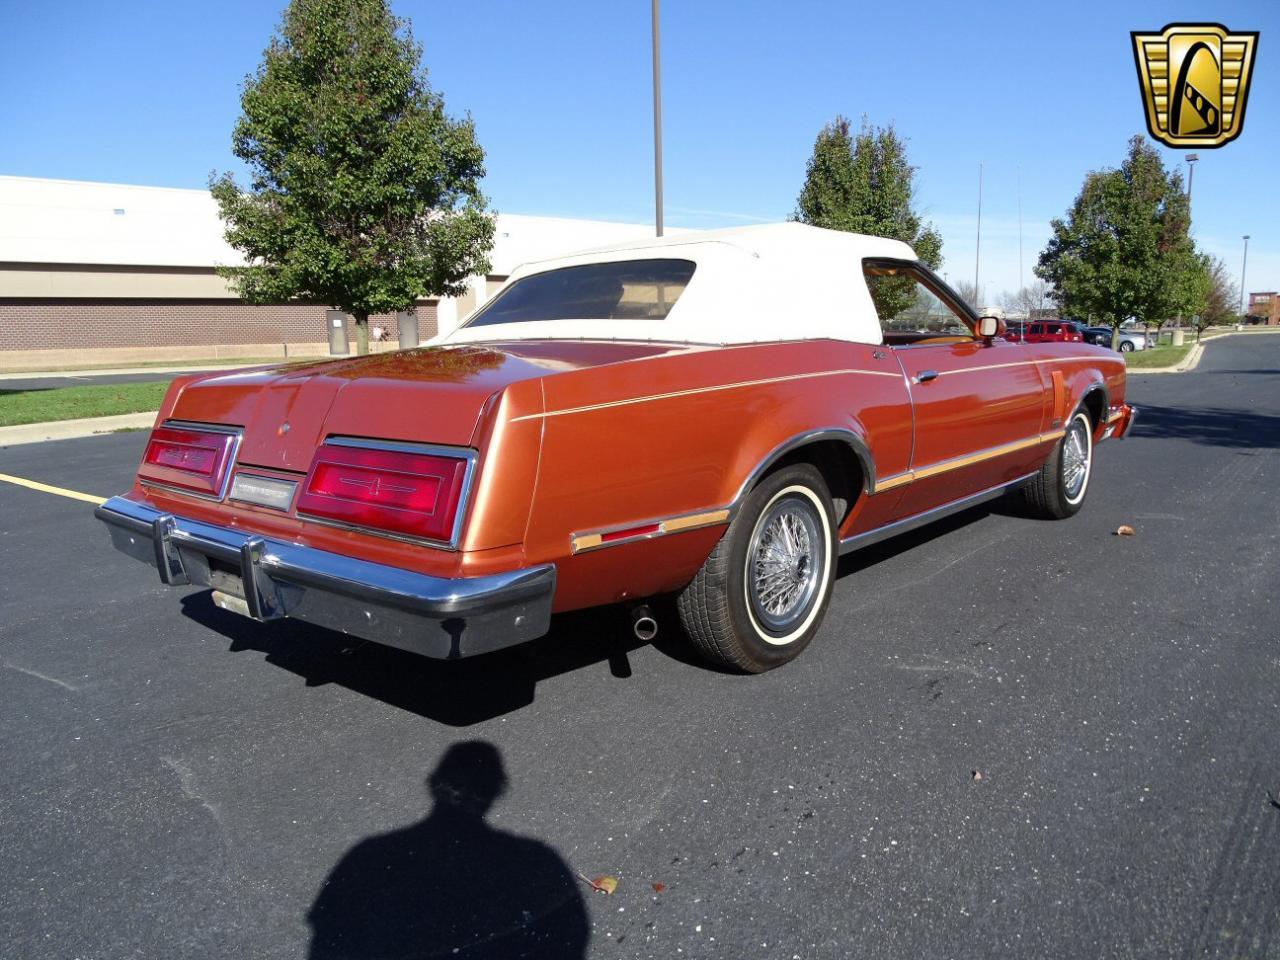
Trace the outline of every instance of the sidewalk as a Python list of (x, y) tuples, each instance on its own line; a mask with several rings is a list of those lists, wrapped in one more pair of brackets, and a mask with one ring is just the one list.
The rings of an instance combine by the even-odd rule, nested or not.
[(113, 416), (97, 417), (0, 427), (0, 447), (84, 437), (121, 430), (139, 430), (152, 428), (158, 411), (151, 411)]
[[(232, 370), (265, 365), (261, 362), (243, 363), (245, 362), (231, 363), (189, 364), (174, 366), (156, 366), (105, 368), (93, 368), (73, 370), (0, 372), (0, 381), (70, 378), (90, 378), (123, 375), (174, 374)], [(276, 361), (282, 364), (287, 361)]]

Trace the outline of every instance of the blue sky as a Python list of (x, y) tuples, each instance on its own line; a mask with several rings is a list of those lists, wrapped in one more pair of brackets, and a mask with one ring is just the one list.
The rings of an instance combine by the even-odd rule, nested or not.
[[(1239, 272), (1243, 234), (1250, 233), (1248, 289), (1280, 289), (1280, 2), (1118, 3), (850, 3), (665, 0), (663, 14), (667, 221), (669, 226), (708, 227), (784, 218), (792, 212), (814, 136), (836, 113), (897, 125), (918, 168), (918, 205), (944, 234), (944, 269), (953, 279), (973, 277), (978, 163), (985, 163), (981, 276), (988, 302), (1019, 283), (1018, 197), (1021, 186), (1024, 282), (1048, 234), (1048, 220), (1065, 212), (1087, 171), (1120, 163), (1128, 136), (1145, 132), (1128, 31), (1161, 29), (1167, 22), (1209, 20), (1262, 32), (1243, 136), (1220, 150), (1202, 150), (1194, 187), (1195, 236)], [(201, 188), (211, 169), (237, 169), (228, 146), (242, 78), (254, 68), (284, 5), (273, 0), (65, 2), (0, 1), (0, 173)], [(648, 0), (436, 3), (429, 0), (395, 0), (395, 11), (411, 20), (433, 83), (454, 114), (471, 113), (489, 157), (486, 191), (499, 211), (646, 222), (653, 214)]]

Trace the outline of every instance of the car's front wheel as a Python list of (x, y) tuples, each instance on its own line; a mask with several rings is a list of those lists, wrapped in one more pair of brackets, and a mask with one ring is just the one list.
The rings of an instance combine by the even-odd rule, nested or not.
[(1123, 340), (1119, 345), (1119, 350), (1122, 352), (1130, 352), (1134, 351), (1135, 347), (1134, 343), (1129, 340)]
[(1087, 492), (1091, 475), (1093, 452), (1093, 423), (1086, 411), (1078, 410), (1068, 423), (1063, 436), (1040, 470), (1023, 488), (1027, 503), (1036, 515), (1049, 519), (1062, 519), (1072, 516), (1081, 509)]
[(678, 597), (678, 607), (683, 627), (699, 651), (710, 660), (746, 672), (762, 672), (791, 661), (808, 645), (819, 628), (832, 592), (837, 555), (836, 520), (829, 490), (820, 472), (809, 464), (795, 464), (772, 473), (750, 492), (725, 534), (690, 585)]

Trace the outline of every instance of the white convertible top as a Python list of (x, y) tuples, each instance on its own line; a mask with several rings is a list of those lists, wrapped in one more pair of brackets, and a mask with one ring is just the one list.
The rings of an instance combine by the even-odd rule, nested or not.
[(436, 338), (432, 343), (459, 343), (521, 339), (606, 339), (720, 344), (803, 339), (835, 339), (874, 344), (882, 343), (882, 330), (863, 277), (862, 258), (877, 257), (915, 261), (914, 251), (904, 242), (787, 222), (714, 231), (701, 231), (619, 244), (520, 265), (502, 288), (532, 274), (578, 265), (643, 259), (668, 258), (694, 261), (696, 267), (687, 287), (664, 319), (604, 320), (586, 318), (469, 326), (470, 316), (455, 331)]

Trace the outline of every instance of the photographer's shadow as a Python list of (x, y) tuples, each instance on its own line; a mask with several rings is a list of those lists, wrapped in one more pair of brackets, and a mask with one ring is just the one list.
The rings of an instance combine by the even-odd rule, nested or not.
[(311, 960), (442, 957), (470, 960), (518, 958), (569, 960), (584, 957), (589, 934), (583, 897), (572, 872), (555, 851), (541, 842), (493, 829), (484, 817), (508, 785), (499, 750), (485, 741), (467, 741), (451, 746), (427, 781), (434, 805), (427, 818), (411, 826), (361, 841), (347, 853), (329, 875), (307, 916), (312, 929)]

